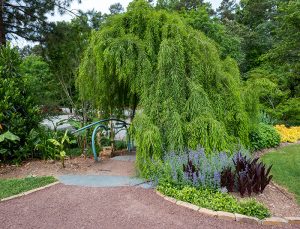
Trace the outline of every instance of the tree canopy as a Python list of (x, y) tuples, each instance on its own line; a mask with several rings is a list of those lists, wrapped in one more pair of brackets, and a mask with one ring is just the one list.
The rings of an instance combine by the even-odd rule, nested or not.
[(165, 152), (174, 151), (180, 153), (187, 147), (195, 149), (201, 145), (209, 152), (216, 150), (232, 150), (234, 144), (248, 145), (249, 120), (241, 97), (239, 71), (236, 62), (230, 58), (220, 59), (220, 54), (212, 41), (201, 32), (194, 29), (186, 24), (177, 14), (154, 10), (145, 0), (137, 0), (130, 3), (126, 13), (109, 18), (100, 31), (93, 32), (88, 46), (81, 64), (77, 84), (81, 98), (92, 101), (101, 110), (127, 109), (131, 104), (123, 101), (133, 101), (134, 97), (138, 98), (138, 114), (134, 117), (132, 132), (135, 138), (137, 146), (137, 163), (141, 173), (147, 175), (147, 164), (154, 158), (161, 158)]
[(41, 41), (41, 31), (48, 29), (47, 14), (54, 13), (56, 8), (61, 13), (65, 12), (70, 4), (73, 0), (16, 0), (0, 0), (0, 45), (5, 44), (8, 36), (13, 36), (17, 35), (28, 40), (37, 41)]

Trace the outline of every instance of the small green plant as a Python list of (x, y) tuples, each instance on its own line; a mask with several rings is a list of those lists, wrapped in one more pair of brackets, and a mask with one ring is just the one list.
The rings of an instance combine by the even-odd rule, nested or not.
[(159, 185), (157, 189), (164, 194), (171, 197), (194, 204), (200, 207), (205, 208), (211, 209), (217, 211), (223, 211), (242, 214), (255, 217), (262, 219), (270, 216), (269, 210), (263, 205), (257, 202), (253, 199), (244, 200), (240, 202), (235, 198), (227, 193), (223, 193), (215, 189), (205, 188), (197, 188), (189, 186), (175, 186), (169, 183), (164, 183)]
[[(3, 142), (7, 141), (8, 142), (14, 143), (21, 140), (20, 139), (17, 135), (16, 135), (10, 132), (11, 131), (7, 131), (2, 134), (0, 134), (0, 143)], [(3, 148), (4, 149), (0, 149), (0, 155), (4, 155), (3, 156), (9, 151), (7, 149)], [(0, 124), (0, 130), (2, 129)]]
[(56, 154), (57, 157), (60, 158), (60, 159), (62, 163), (62, 167), (65, 168), (65, 159), (66, 153), (64, 149), (65, 149), (65, 145), (66, 143), (69, 144), (73, 142), (69, 139), (68, 135), (68, 131), (66, 129), (64, 136), (59, 140), (53, 138), (47, 140), (50, 142), (54, 145), (54, 147)]
[(240, 207), (240, 211), (239, 213), (244, 215), (253, 216), (258, 217), (256, 218), (262, 219), (270, 216), (269, 210), (262, 204), (253, 199), (249, 199), (247, 200), (243, 200), (239, 202)]
[(279, 145), (280, 143), (280, 136), (274, 127), (263, 123), (258, 123), (260, 124), (256, 125), (250, 133), (250, 138), (251, 146), (253, 150), (259, 150), (261, 149), (275, 147)]
[(116, 140), (115, 142), (115, 146), (116, 150), (120, 150), (128, 148), (127, 147), (127, 142), (122, 140)]

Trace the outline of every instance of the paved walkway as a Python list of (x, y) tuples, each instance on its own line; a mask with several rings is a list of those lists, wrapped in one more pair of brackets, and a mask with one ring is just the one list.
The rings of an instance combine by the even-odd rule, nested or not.
[[(126, 176), (106, 175), (60, 175), (62, 176), (58, 176), (59, 181), (64, 184), (67, 185), (73, 185), (87, 187), (115, 187), (134, 186), (138, 186), (144, 188), (151, 188), (153, 187), (151, 182), (146, 182), (145, 180), (135, 177)], [(113, 158), (110, 160), (117, 161), (134, 162), (135, 160), (135, 155), (126, 155), (124, 156), (117, 156)]]
[(161, 197), (155, 194), (154, 190), (137, 187), (101, 188), (97, 188), (74, 186), (70, 186), (59, 184), (49, 188), (23, 197), (0, 203), (0, 229), (13, 228), (19, 229), (36, 228), (61, 228), (66, 229), (89, 228), (87, 229), (100, 228), (108, 229), (121, 228), (129, 229), (160, 228), (172, 229), (181, 228), (208, 228), (233, 229), (237, 228), (250, 229), (262, 228), (264, 227), (244, 224), (207, 217), (191, 210), (166, 201)]
[(74, 185), (88, 187), (114, 187), (135, 186), (139, 186), (145, 188), (150, 188), (152, 187), (151, 183), (139, 178), (134, 177), (122, 176), (113, 176), (85, 175), (62, 175), (64, 176), (59, 176), (58, 178), (60, 182), (66, 185)]

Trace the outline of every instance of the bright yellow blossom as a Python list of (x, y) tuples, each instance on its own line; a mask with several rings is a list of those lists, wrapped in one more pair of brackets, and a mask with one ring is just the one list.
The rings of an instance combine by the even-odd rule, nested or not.
[(279, 133), (281, 138), (281, 142), (298, 142), (296, 141), (300, 140), (300, 126), (290, 127), (289, 128), (284, 125), (276, 125), (275, 128)]

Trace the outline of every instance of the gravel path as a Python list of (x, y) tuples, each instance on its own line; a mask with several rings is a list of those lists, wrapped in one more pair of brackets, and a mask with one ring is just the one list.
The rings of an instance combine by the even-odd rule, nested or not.
[(73, 229), (80, 228), (126, 228), (130, 229), (139, 228), (204, 228), (214, 228), (231, 229), (238, 228), (249, 229), (262, 228), (264, 227), (222, 220), (203, 216), (197, 212), (175, 205), (164, 200), (159, 196), (155, 194), (154, 190), (135, 187), (105, 188), (96, 188), (73, 186), (68, 186), (60, 184), (38, 192), (19, 198), (4, 202), (0, 202), (0, 228), (6, 229), (7, 228), (69, 228)]

